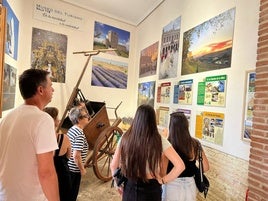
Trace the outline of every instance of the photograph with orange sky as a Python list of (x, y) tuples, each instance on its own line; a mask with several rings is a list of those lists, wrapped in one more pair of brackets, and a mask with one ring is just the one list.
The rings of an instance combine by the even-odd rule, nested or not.
[(183, 33), (183, 43), (182, 62), (181, 75), (184, 75), (202, 72), (220, 69), (231, 67), (232, 47), (234, 29), (235, 15), (235, 7), (189, 30)]
[(157, 62), (158, 54), (158, 50), (159, 42), (155, 42), (155, 43), (146, 48), (141, 51), (140, 56), (139, 78), (144, 77), (154, 75), (156, 74)]

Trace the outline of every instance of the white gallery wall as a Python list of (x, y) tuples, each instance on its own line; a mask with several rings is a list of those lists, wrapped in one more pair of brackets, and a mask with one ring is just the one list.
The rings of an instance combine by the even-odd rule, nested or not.
[[(158, 74), (150, 77), (140, 78), (138, 72), (136, 73), (138, 82), (144, 82), (156, 80), (156, 88), (161, 83), (170, 81), (174, 83), (182, 80), (193, 79), (193, 101), (192, 105), (184, 105), (172, 104), (173, 100), (173, 84), (171, 88), (171, 100), (169, 105), (161, 104), (155, 102), (155, 108), (162, 106), (167, 106), (171, 108), (183, 108), (191, 110), (190, 132), (193, 137), (195, 134), (195, 127), (197, 111), (208, 111), (222, 113), (224, 114), (224, 125), (223, 144), (222, 146), (204, 141), (202, 143), (208, 146), (238, 157), (248, 160), (249, 155), (250, 145), (248, 141), (243, 141), (241, 136), (242, 132), (244, 98), (245, 88), (245, 72), (250, 69), (254, 69), (256, 61), (258, 20), (259, 8), (259, 2), (250, 0), (205, 0), (201, 1), (193, 0), (165, 0), (145, 21), (138, 26), (137, 31), (136, 61), (139, 61), (140, 51), (159, 40), (159, 49), (161, 44), (162, 29), (170, 22), (181, 16), (181, 25), (178, 70), (177, 77), (168, 79), (158, 80)], [(181, 76), (182, 51), (183, 33), (224, 12), (232, 8), (236, 8), (233, 39), (233, 43), (231, 67), (220, 70), (209, 71)], [(206, 76), (227, 75), (227, 83), (226, 102), (225, 107), (221, 107), (203, 106), (197, 105), (197, 84), (202, 81)], [(160, 59), (158, 57), (158, 67)]]
[[(256, 57), (259, 4), (258, 0), (204, 0), (200, 1), (196, 0), (166, 0), (146, 19), (136, 27), (77, 7), (72, 6), (61, 1), (55, 0), (46, 0), (40, 1), (47, 4), (75, 13), (84, 19), (83, 30), (76, 30), (69, 28), (38, 20), (33, 18), (33, 12), (34, 0), (7, 0), (19, 20), (19, 33), (18, 56), (17, 62), (7, 55), (5, 57), (5, 62), (16, 68), (18, 76), (31, 65), (31, 49), (32, 29), (33, 27), (66, 35), (68, 39), (67, 48), (66, 75), (66, 83), (52, 83), (55, 90), (53, 100), (49, 105), (58, 107), (61, 113), (63, 113), (69, 98), (85, 64), (87, 58), (82, 55), (74, 55), (73, 52), (93, 49), (94, 22), (96, 21), (125, 30), (130, 32), (130, 55), (128, 59), (120, 58), (115, 58), (128, 64), (128, 78), (127, 89), (122, 89), (99, 87), (91, 86), (91, 62), (90, 62), (79, 87), (82, 91), (87, 99), (95, 101), (105, 101), (108, 107), (116, 107), (121, 101), (123, 102), (118, 111), (119, 116), (133, 116), (137, 106), (137, 97), (138, 83), (156, 80), (156, 86), (161, 82), (171, 81), (173, 83), (180, 80), (194, 79), (193, 94), (193, 105), (183, 106), (192, 111), (190, 132), (194, 137), (195, 131), (195, 116), (198, 110), (224, 113), (224, 130), (223, 145), (221, 146), (210, 143), (204, 141), (203, 144), (240, 158), (248, 160), (250, 147), (249, 142), (241, 140), (243, 115), (243, 111), (245, 84), (245, 74), (246, 70), (255, 69)], [(231, 67), (225, 69), (180, 76), (183, 34), (186, 31), (234, 7), (236, 8)], [(158, 80), (158, 75), (141, 78), (139, 78), (139, 71), (140, 51), (158, 41), (160, 49), (162, 28), (175, 19), (181, 15), (181, 27), (178, 68), (178, 77), (167, 80)], [(208, 76), (221, 75), (227, 74), (227, 84), (226, 103), (225, 107), (214, 107), (200, 106), (196, 104), (197, 94), (197, 83), (201, 81)], [(17, 86), (16, 97), (16, 106), (23, 103)], [(175, 108), (179, 106), (171, 102), (168, 106)], [(109, 117), (113, 118), (113, 111), (108, 110)], [(104, 54), (106, 58), (114, 58), (114, 57)], [(155, 109), (159, 106), (155, 101)], [(3, 116), (8, 112), (4, 111)], [(102, 52), (100, 56), (104, 56)]]
[[(122, 103), (118, 110), (118, 115), (122, 116), (125, 115), (132, 115), (132, 108), (135, 107), (135, 101), (131, 101), (136, 97), (133, 92), (136, 81), (134, 75), (135, 32), (136, 27), (88, 11), (57, 0), (52, 0), (40, 1), (43, 5), (47, 5), (51, 8), (69, 12), (83, 18), (84, 23), (81, 27), (81, 31), (47, 22), (38, 20), (34, 18), (34, 9), (35, 1), (33, 0), (22, 1), (8, 0), (8, 1), (19, 21), (19, 33), (18, 56), (18, 60), (15, 61), (7, 55), (5, 57), (5, 61), (16, 68), (17, 68), (17, 74), (19, 75), (31, 66), (31, 53), (32, 27), (66, 35), (68, 40), (67, 45), (66, 68), (66, 74), (65, 83), (61, 83), (53, 82), (53, 86), (55, 90), (53, 99), (49, 106), (57, 106), (62, 114), (63, 113), (69, 98), (80, 76), (85, 64), (87, 57), (82, 54), (73, 54), (73, 52), (80, 51), (93, 50), (94, 24), (97, 21), (130, 32), (130, 55), (128, 59), (122, 57), (101, 53), (97, 56), (128, 63), (128, 75), (127, 89), (110, 88), (91, 86), (91, 72), (92, 66), (91, 59), (79, 86), (86, 98), (93, 101), (105, 102), (107, 107), (116, 107), (122, 100)], [(16, 95), (16, 106), (23, 102), (18, 89)], [(113, 110), (108, 109), (109, 117), (115, 118)], [(3, 115), (7, 112), (6, 110)]]

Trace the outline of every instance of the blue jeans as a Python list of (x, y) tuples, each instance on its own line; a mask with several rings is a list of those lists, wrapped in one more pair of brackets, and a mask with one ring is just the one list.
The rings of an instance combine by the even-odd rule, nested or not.
[(180, 177), (182, 178), (178, 178), (162, 186), (163, 191), (162, 194), (162, 201), (196, 201), (196, 197), (197, 193), (194, 177)]

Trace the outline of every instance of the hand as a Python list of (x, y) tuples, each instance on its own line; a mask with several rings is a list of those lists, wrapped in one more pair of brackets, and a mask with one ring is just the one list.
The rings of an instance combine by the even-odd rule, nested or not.
[(158, 183), (162, 185), (165, 184), (165, 181), (163, 177), (161, 178), (157, 178)]
[(84, 176), (87, 172), (85, 168), (84, 168), (80, 171), (82, 176)]
[(157, 178), (158, 183), (162, 185), (162, 178)]
[(123, 191), (123, 187), (121, 186), (117, 188), (117, 190), (122, 197)]
[(165, 128), (161, 131), (163, 132), (161, 133), (163, 137), (167, 138), (168, 136), (168, 132), (169, 132), (167, 128)]

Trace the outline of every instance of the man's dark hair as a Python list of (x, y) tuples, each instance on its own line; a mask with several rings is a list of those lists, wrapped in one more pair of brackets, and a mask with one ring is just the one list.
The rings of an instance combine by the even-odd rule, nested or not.
[(26, 70), (20, 75), (19, 80), (19, 88), (23, 99), (27, 99), (32, 97), (36, 94), (37, 88), (41, 85), (46, 85), (47, 77), (47, 76), (49, 73), (49, 72), (44, 70), (38, 69), (30, 69)]

